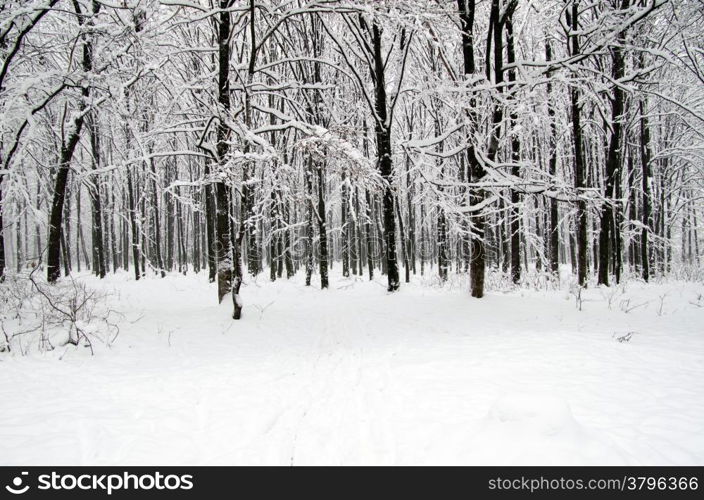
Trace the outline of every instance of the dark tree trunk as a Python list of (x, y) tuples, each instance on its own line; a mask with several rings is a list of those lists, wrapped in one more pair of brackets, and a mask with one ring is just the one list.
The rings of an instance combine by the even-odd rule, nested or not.
[[(139, 199), (139, 230), (141, 242), (140, 247), (141, 273), (142, 278), (146, 276), (147, 259), (147, 255), (149, 248), (147, 244), (147, 240), (148, 222), (145, 216), (146, 212), (146, 198), (143, 193), (138, 197)], [(139, 179), (140, 182), (143, 186), (146, 179)]]
[(497, 230), (499, 243), (497, 243), (497, 249), (499, 252), (501, 264), (501, 269), (503, 273), (507, 273), (509, 271), (511, 260), (511, 245), (510, 222), (505, 214), (506, 214), (504, 199), (502, 198), (499, 202), (499, 224)]
[[(513, 283), (519, 283), (521, 278), (521, 225), (519, 205), (521, 198), (518, 190), (514, 188), (510, 191), (511, 201), (510, 213), (511, 269), (511, 276)], [(514, 35), (512, 20), (512, 12), (506, 12), (505, 23), (506, 27), (507, 59), (508, 64), (515, 64), (515, 58)], [(520, 149), (521, 145), (519, 137), (516, 133), (512, 133), (511, 140), (511, 160), (513, 164), (511, 168), (511, 173), (514, 178), (514, 182), (520, 178), (520, 170), (518, 163), (520, 160)], [(516, 70), (512, 68), (508, 70), (509, 91), (513, 100), (516, 100), (514, 83), (516, 80)], [(518, 116), (514, 106), (510, 113), (510, 129), (515, 130), (518, 120)]]
[(132, 176), (131, 169), (128, 168), (126, 172), (128, 188), (129, 207), (129, 211), (132, 239), (132, 246), (133, 262), (135, 274), (135, 279), (139, 280), (141, 276), (140, 269), (140, 259), (139, 238), (139, 234), (136, 216), (135, 196)]
[[(122, 262), (123, 268), (127, 273), (129, 270), (129, 224), (127, 220), (123, 219), (121, 224), (122, 236), (121, 243), (122, 241)], [(123, 187), (123, 204), (127, 202), (128, 198), (125, 194), (125, 191)]]
[[(371, 198), (369, 190), (365, 189), (364, 196), (365, 209), (364, 216), (364, 223), (360, 227), (364, 232), (365, 247), (369, 280), (373, 280), (374, 263), (373, 258), (373, 249), (374, 247), (372, 238), (373, 230), (372, 232), (373, 208), (371, 202)], [(367, 122), (363, 121), (363, 152), (365, 157), (369, 157), (369, 142)], [(360, 276), (362, 273), (362, 269), (363, 265), (361, 261), (361, 253), (360, 256)]]
[[(173, 254), (174, 240), (173, 236), (174, 232), (174, 213), (173, 198), (171, 194), (167, 192), (164, 195), (164, 210), (166, 214), (165, 234), (164, 261), (164, 268), (169, 272), (173, 270)], [(164, 176), (165, 174), (164, 185), (169, 185), (172, 180), (171, 171), (171, 164), (167, 160)]]
[[(25, 252), (23, 252), (22, 229), (21, 218), (20, 216), (21, 210), (18, 202), (16, 208), (17, 218), (15, 230), (16, 252), (16, 271), (19, 275), (22, 269)], [(0, 274), (0, 283), (4, 279), (4, 275)], [(78, 243), (77, 241), (77, 255), (79, 254)], [(27, 220), (25, 215), (25, 229)], [(0, 205), (2, 202), (0, 193), (0, 195)], [(80, 213), (77, 218), (80, 220)], [(25, 251), (26, 249), (26, 241), (25, 243)], [(79, 267), (79, 273), (80, 271), (80, 265)], [(80, 259), (78, 261), (80, 264)]]
[[(47, 259), (47, 282), (52, 283), (56, 282), (60, 275), (60, 260), (62, 225), (66, 190), (68, 178), (70, 163), (79, 139), (85, 116), (82, 112), (73, 122), (73, 128), (70, 133), (68, 141), (62, 146), (59, 166), (54, 185), (54, 193), (49, 220), (48, 248)], [(83, 97), (88, 98), (88, 90), (84, 88)]]
[(195, 209), (192, 212), (192, 217), (193, 231), (192, 236), (193, 254), (193, 258), (192, 260), (194, 273), (198, 274), (201, 269), (201, 236), (202, 232), (201, 227), (201, 219), (200, 212)]
[(70, 249), (71, 233), (71, 221), (70, 217), (71, 211), (71, 191), (70, 187), (67, 187), (67, 191), (65, 199), (63, 221), (64, 221), (64, 225), (61, 236), (62, 252), (62, 256), (64, 267), (64, 275), (68, 276), (72, 269), (72, 261)]
[[(559, 224), (558, 203), (555, 198), (550, 198), (549, 252), (550, 270), (554, 275), (559, 277)], [(551, 178), (555, 177), (557, 173), (557, 126), (555, 120), (555, 112), (554, 105), (552, 101), (552, 83), (548, 74), (547, 92), (548, 96), (547, 104), (550, 121), (550, 153), (548, 171)], [(552, 50), (549, 40), (545, 42), (546, 61), (552, 61)]]
[(622, 176), (621, 172), (623, 163), (623, 155), (620, 153), (620, 163), (615, 178), (614, 190), (615, 194), (615, 207), (613, 225), (613, 233), (612, 244), (614, 248), (613, 256), (614, 262), (614, 276), (617, 284), (621, 282), (622, 260), (622, 241), (621, 230), (623, 222), (623, 215), (622, 211), (624, 207), (622, 201)]
[[(502, 26), (500, 20), (500, 0), (492, 0), (490, 16), (490, 27), (487, 40), (487, 66), (486, 70), (487, 78), (491, 81), (491, 68), (489, 62), (492, 58), (492, 34), (493, 36), (493, 63), (494, 83), (501, 94), (503, 90), (503, 45)], [(475, 220), (475, 229), (477, 233), (475, 242), (480, 241), (482, 247), (476, 248), (477, 256), (473, 247), (472, 251), (472, 260), (479, 260), (475, 265), (476, 278), (478, 282), (476, 288), (474, 282), (475, 276), (472, 276), (472, 296), (479, 298), (483, 296), (485, 265), (485, 218), (483, 214)], [(498, 153), (500, 136), (500, 125), (503, 120), (503, 105), (497, 98), (495, 102), (492, 117), (492, 128), (487, 155), (490, 161), (495, 162)], [(486, 195), (480, 190), (471, 205), (478, 204), (484, 201)], [(473, 176), (474, 183), (480, 180), (486, 175), (482, 167), (480, 176)], [(477, 268), (481, 263), (481, 270)], [(469, 274), (472, 275), (472, 267)]]
[[(611, 132), (607, 156), (604, 182), (605, 186), (605, 201), (602, 206), (601, 215), (601, 228), (599, 238), (599, 257), (598, 280), (599, 284), (609, 285), (609, 269), (611, 261), (615, 228), (614, 219), (615, 186), (616, 178), (620, 174), (621, 162), (621, 151), (622, 119), (625, 98), (623, 90), (620, 85), (616, 85), (613, 92), (611, 123)], [(621, 46), (625, 41), (625, 35), (622, 31), (618, 37), (617, 44), (611, 48), (612, 58), (612, 72), (613, 80), (617, 82), (623, 78), (625, 68), (623, 54)], [(628, 8), (629, 0), (621, 0), (621, 11)]]
[(314, 213), (314, 209), (312, 187), (313, 183), (312, 176), (313, 163), (311, 157), (306, 166), (306, 170), (304, 174), (305, 178), (306, 200), (306, 214), (307, 218), (306, 229), (306, 241), (307, 245), (306, 252), (306, 261), (305, 266), (306, 280), (305, 285), (310, 287), (314, 265), (314, 227), (313, 223)]
[[(260, 270), (259, 261), (260, 263), (260, 254), (256, 228), (257, 226), (254, 214), (254, 197), (256, 192), (251, 185), (253, 170), (252, 165), (244, 164), (245, 176), (243, 177), (242, 194), (243, 215), (245, 224), (247, 270), (251, 276), (255, 276), (259, 274)], [(249, 153), (249, 146), (245, 146), (245, 151)]]
[(343, 277), (349, 277), (350, 271), (349, 272), (350, 261), (348, 225), (349, 213), (349, 189), (344, 171), (342, 175), (341, 198), (341, 245), (342, 265)]
[(166, 275), (162, 258), (161, 239), (161, 230), (159, 204), (159, 198), (156, 169), (154, 164), (154, 160), (153, 158), (149, 160), (152, 179), (152, 202), (154, 233), (154, 242), (156, 266), (162, 278)]
[(399, 228), (402, 250), (402, 256), (404, 261), (405, 281), (407, 284), (410, 280), (410, 269), (408, 257), (408, 248), (406, 243), (406, 234), (404, 230), (403, 220), (399, 202), (397, 198), (396, 203), (396, 208), (397, 216), (399, 224)]
[[(177, 218), (176, 218), (178, 230), (178, 246), (179, 268), (179, 272), (185, 275), (187, 272), (188, 267), (187, 260), (186, 241), (187, 237), (187, 230), (186, 225), (187, 221), (185, 216), (183, 213), (183, 208), (180, 202), (177, 201)], [(180, 188), (177, 188), (177, 197), (180, 197)]]
[[(415, 204), (413, 203), (412, 196), (413, 186), (410, 177), (410, 162), (406, 161), (406, 196), (407, 194), (406, 201), (408, 209), (408, 235), (406, 245), (407, 245), (408, 257), (414, 276), (416, 273), (416, 237), (415, 226), (416, 222), (415, 211)], [(406, 282), (408, 283), (410, 279), (407, 272), (407, 277)]]
[(321, 281), (321, 289), (325, 289), (329, 287), (328, 270), (328, 247), (326, 221), (325, 190), (324, 161), (320, 160), (314, 160), (315, 168), (317, 175), (317, 215), (319, 239), (319, 269)]
[[(583, 197), (586, 184), (585, 180), (586, 174), (584, 161), (580, 109), (579, 104), (580, 94), (577, 87), (573, 86), (570, 93), (574, 150), (574, 165), (575, 189), (578, 197), (577, 206), (577, 227), (576, 244), (578, 284), (584, 288), (587, 284), (587, 205)], [(580, 54), (580, 48), (578, 31), (579, 27), (578, 17), (579, 13), (579, 0), (573, 0), (571, 14), (568, 10), (568, 22), (571, 32), (569, 39), (571, 43), (571, 55), (574, 57)]]
[(361, 264), (359, 226), (358, 222), (359, 216), (359, 209), (358, 190), (355, 185), (353, 192), (351, 189), (350, 194), (351, 198), (350, 203), (353, 206), (352, 219), (350, 226), (350, 231), (351, 235), (350, 242), (350, 264), (352, 272), (355, 275), (362, 274)]
[(447, 226), (447, 220), (444, 211), (441, 207), (438, 211), (437, 225), (438, 239), (438, 275), (442, 281), (447, 281), (449, 265), (448, 257)]
[[(329, 285), (328, 271), (332, 264), (328, 251), (327, 216), (325, 200), (326, 189), (325, 174), (326, 160), (312, 155), (309, 168), (309, 186), (311, 197), (311, 211), (314, 211), (318, 227), (318, 260), (321, 283), (321, 289), (326, 289)], [(313, 57), (316, 58), (312, 65), (312, 83), (318, 87), (322, 82), (321, 65), (317, 59), (320, 55), (322, 51), (322, 33), (315, 19), (312, 23), (311, 40)], [(322, 96), (319, 90), (313, 90), (309, 105), (309, 112), (317, 125), (325, 125), (321, 107), (322, 101)], [(313, 174), (317, 183), (315, 211), (313, 207)], [(311, 253), (308, 272), (312, 273), (313, 257)], [(311, 238), (311, 251), (314, 249)], [(312, 227), (310, 231), (312, 236)]]
[(291, 216), (289, 207), (287, 202), (281, 199), (279, 201), (283, 211), (283, 215), (285, 222), (283, 241), (283, 258), (286, 271), (286, 278), (289, 279), (293, 277), (295, 273), (295, 271), (291, 248), (291, 231), (289, 227), (291, 223)]
[(117, 233), (115, 229), (115, 210), (116, 204), (115, 189), (114, 185), (110, 188), (112, 204), (110, 214), (109, 224), (109, 228), (111, 239), (111, 251), (112, 259), (113, 273), (116, 273), (118, 268), (119, 262), (118, 242)]
[(283, 277), (284, 261), (283, 254), (284, 256), (284, 246), (283, 237), (279, 236), (277, 239), (277, 247), (276, 249), (278, 257), (277, 258), (277, 276), (279, 279)]
[[(629, 222), (632, 228), (638, 221), (637, 215), (636, 178), (633, 150), (629, 149), (627, 164), (628, 188), (628, 216)], [(629, 264), (636, 273), (640, 273), (640, 255), (639, 242), (640, 238), (632, 234), (629, 245), (628, 258)]]
[(366, 211), (366, 215), (364, 227), (365, 227), (365, 234), (367, 249), (367, 263), (369, 278), (370, 282), (373, 279), (374, 264), (373, 259), (374, 254), (373, 231), (373, 220), (374, 216), (372, 204), (371, 196), (368, 190), (365, 191)]
[[(106, 268), (103, 241), (102, 209), (100, 192), (97, 175), (93, 176), (89, 185), (88, 190), (92, 206), (93, 236), (94, 274), (98, 276), (102, 279), (106, 274)], [(99, 132), (97, 119), (91, 119), (89, 125), (91, 147), (93, 159), (92, 167), (94, 171), (100, 168), (100, 161), (101, 157), (100, 153)]]
[(651, 206), (650, 171), (651, 154), (650, 147), (650, 133), (645, 103), (642, 99), (639, 104), (640, 118), (640, 144), (642, 175), (642, 201), (641, 205), (642, 209), (642, 226), (640, 242), (642, 279), (648, 283), (650, 276), (650, 262), (648, 241), (650, 229)]
[[(215, 206), (213, 196), (213, 188), (211, 182), (208, 180), (205, 185), (204, 193), (205, 203), (205, 215), (206, 237), (207, 248), (206, 249), (208, 268), (208, 278), (210, 283), (215, 282), (217, 273), (216, 256), (215, 242), (216, 240), (214, 218), (215, 220)], [(206, 163), (204, 169), (206, 178), (210, 176), (210, 165)]]
[[(83, 240), (82, 235), (81, 210), (81, 185), (78, 184), (76, 192), (76, 244), (75, 248), (76, 252), (76, 260), (77, 270), (80, 274), (82, 268), (81, 265), (81, 244)], [(20, 220), (18, 217), (17, 226), (17, 241), (18, 263), (21, 251), (19, 235), (20, 227)], [(87, 260), (86, 265), (88, 266)]]
[[(247, 244), (246, 248), (247, 256), (247, 270), (252, 277), (260, 273), (260, 252), (256, 229), (257, 225), (254, 214), (255, 190), (252, 184), (254, 177), (254, 169), (252, 163), (247, 161), (244, 166), (242, 186), (241, 215), (244, 230)], [(255, 13), (255, 0), (249, 0), (249, 34), (250, 50), (247, 77), (247, 85), (251, 88), (245, 91), (245, 123), (250, 129), (253, 124), (252, 97), (251, 85), (253, 81), (257, 54), (256, 50)], [(244, 148), (245, 155), (251, 151), (250, 141), (245, 141)]]
[(377, 142), (377, 158), (379, 171), (385, 183), (383, 197), (383, 217), (388, 286), (388, 291), (392, 292), (398, 290), (400, 285), (398, 265), (396, 254), (396, 243), (395, 204), (392, 183), (392, 169), (391, 124), (388, 120), (388, 115), (385, 73), (385, 59), (382, 51), (381, 28), (375, 21), (372, 26), (372, 38), (375, 84), (375, 109), (377, 117), (375, 127)]
[[(270, 209), (269, 213), (270, 219), (269, 263), (269, 273), (270, 281), (276, 281), (277, 275), (281, 278), (281, 272), (279, 271), (281, 267), (281, 239), (279, 233), (281, 228), (279, 211), (276, 188), (272, 187), (270, 195)], [(274, 179), (272, 184), (276, 184), (276, 179)]]
[(420, 275), (424, 277), (425, 270), (425, 266), (427, 250), (426, 232), (425, 221), (425, 204), (421, 204), (420, 209)]
[[(215, 234), (216, 238), (215, 247), (218, 290), (218, 300), (220, 304), (224, 297), (232, 291), (232, 270), (231, 231), (229, 218), (230, 194), (229, 185), (220, 177), (215, 186)], [(220, 0), (221, 11), (219, 16), (218, 31), (218, 102), (221, 113), (228, 114), (231, 106), (230, 99), (229, 64), (230, 60), (230, 47), (231, 13), (227, 10), (231, 4), (231, 0)], [(228, 129), (221, 119), (217, 129), (217, 158), (220, 168), (224, 168), (229, 154), (230, 148), (228, 141)]]
[[(233, 319), (237, 320), (241, 319), (243, 307), (243, 303), (240, 295), (240, 291), (243, 280), (242, 247), (242, 243), (245, 233), (245, 224), (242, 215), (243, 208), (240, 203), (240, 218), (239, 229), (237, 232), (237, 236), (233, 241), (232, 251), (233, 263), (233, 282), (232, 286), (233, 310)], [(234, 212), (234, 206), (231, 199), (227, 202), (232, 206)], [(234, 225), (232, 231), (235, 232)]]
[[(470, 247), (470, 270), (471, 292), (472, 297), (481, 298), (484, 294), (484, 287), (486, 260), (484, 235), (485, 229), (485, 214), (481, 208), (477, 208), (471, 213), (470, 220), (472, 233)], [(457, 0), (462, 33), (463, 62), (464, 76), (473, 77), (476, 71), (474, 52), (474, 44), (473, 29), (475, 13), (475, 0)], [(469, 176), (472, 183), (480, 182), (486, 173), (477, 156), (476, 151), (471, 141), (473, 132), (471, 130), (468, 135), (470, 139), (470, 145), (467, 150), (467, 159), (469, 167)], [(485, 193), (483, 189), (474, 187), (470, 189), (469, 198), (470, 206), (476, 207), (484, 201)], [(476, 128), (477, 124), (476, 107), (476, 98), (472, 92), (469, 101), (468, 112), (472, 128)], [(495, 22), (494, 17), (498, 17), (498, 0), (493, 0), (496, 5), (492, 4), (492, 19), (490, 23)], [(489, 67), (488, 60), (491, 51), (487, 50), (487, 72)]]
[(4, 176), (0, 174), (0, 282), (3, 282), (5, 278), (5, 268), (6, 264), (5, 253), (5, 243), (4, 234), (3, 217), (5, 205), (2, 198), (2, 183)]

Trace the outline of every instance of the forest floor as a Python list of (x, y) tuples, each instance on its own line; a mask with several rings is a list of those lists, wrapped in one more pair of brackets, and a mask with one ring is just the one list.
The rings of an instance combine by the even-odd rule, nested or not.
[(386, 292), (383, 276), (372, 282), (333, 274), (329, 291), (303, 286), (302, 276), (270, 283), (264, 274), (243, 287), (244, 317), (239, 323), (231, 320), (231, 300), (217, 306), (215, 287), (204, 274), (135, 280), (123, 273), (101, 281), (84, 274), (78, 279), (109, 294), (110, 307), (121, 313), (118, 336), (110, 347), (95, 344), (95, 356), (85, 347), (64, 346), (47, 353), (0, 353), (0, 465), (114, 464), (118, 465), (233, 464), (704, 464), (704, 284), (676, 282), (646, 285), (637, 281), (609, 289), (590, 288), (583, 294), (580, 312), (575, 296), (567, 290), (520, 289), (504, 293), (492, 292), (480, 300), (470, 298), (463, 278), (443, 287), (417, 281), (391, 295)]

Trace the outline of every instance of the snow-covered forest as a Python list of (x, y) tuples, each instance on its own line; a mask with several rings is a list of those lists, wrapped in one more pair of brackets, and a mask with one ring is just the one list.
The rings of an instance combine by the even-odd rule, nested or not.
[(704, 121), (704, 2), (690, 0), (3, 0), (0, 14), (0, 464), (327, 463), (403, 463), (704, 464)]

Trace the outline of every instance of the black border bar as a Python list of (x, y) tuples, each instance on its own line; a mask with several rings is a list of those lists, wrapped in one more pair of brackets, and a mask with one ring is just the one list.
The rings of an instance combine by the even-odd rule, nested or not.
[[(669, 498), (673, 497), (704, 498), (704, 467), (425, 467), (208, 467), (204, 466), (154, 467), (80, 467), (0, 467), (0, 499), (23, 498), (82, 499), (87, 498), (131, 499), (150, 498), (178, 499), (185, 498), (305, 498), (354, 498), (362, 500), (369, 498), (465, 498), (478, 495), (482, 498)], [(9, 489), (26, 492), (13, 494)]]

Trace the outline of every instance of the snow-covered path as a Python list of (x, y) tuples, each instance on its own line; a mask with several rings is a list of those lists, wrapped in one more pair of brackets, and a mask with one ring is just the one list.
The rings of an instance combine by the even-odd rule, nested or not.
[[(0, 357), (0, 464), (554, 464), (704, 464), (704, 306), (704, 286), (692, 284), (645, 285), (633, 282), (609, 301), (610, 292), (588, 290), (580, 313), (568, 291), (520, 291), (473, 300), (463, 291), (411, 285), (389, 296), (380, 282), (333, 279), (331, 291), (305, 288), (300, 281), (268, 283), (263, 278), (243, 288), (246, 315), (240, 323), (230, 320), (231, 304), (214, 305), (215, 290), (202, 275), (133, 281), (123, 274), (100, 283), (88, 276), (82, 279), (113, 292), (114, 307), (125, 314), (117, 341), (110, 349), (98, 347), (95, 357), (71, 347), (42, 355)], [(614, 338), (635, 331), (628, 343)]]

